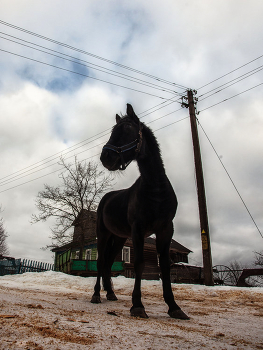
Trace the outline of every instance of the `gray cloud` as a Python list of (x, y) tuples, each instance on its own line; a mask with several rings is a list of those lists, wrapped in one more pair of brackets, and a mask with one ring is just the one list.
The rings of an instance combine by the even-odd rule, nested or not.
[[(262, 83), (262, 71), (202, 101), (201, 95), (261, 65), (262, 58), (206, 87), (202, 86), (261, 55), (262, 1), (255, 1), (251, 4), (237, 1), (199, 1), (191, 2), (157, 1), (109, 2), (96, 1), (80, 2), (77, 7), (69, 1), (46, 2), (36, 1), (8, 1), (2, 0), (0, 7), (3, 20), (53, 39), (162, 78), (198, 90), (198, 111)], [(1, 52), (0, 59), (0, 112), (1, 178), (33, 164), (80, 142), (108, 129), (113, 125), (115, 113), (125, 112), (125, 103), (132, 103), (136, 112), (142, 117), (141, 113), (164, 101), (159, 98), (107, 84)], [(249, 208), (259, 227), (263, 229), (262, 208), (263, 201), (262, 182), (262, 86), (200, 113), (199, 120), (210, 139)], [(203, 132), (199, 128), (205, 178), (214, 264), (223, 263), (236, 259), (248, 264), (253, 261), (253, 251), (262, 249), (262, 239), (232, 185)], [(202, 258), (190, 125), (187, 119), (163, 129), (157, 129), (188, 116), (188, 111), (184, 109), (152, 122), (181, 107), (176, 103), (145, 116), (142, 120), (154, 130), (161, 147), (166, 169), (178, 196), (179, 206), (175, 222), (175, 239), (193, 251), (192, 258), (200, 262)], [(56, 160), (45, 164), (46, 169), (0, 187), (1, 191), (39, 177), (37, 180), (1, 193), (0, 202), (5, 209), (3, 214), (9, 235), (10, 255), (51, 261), (51, 253), (40, 251), (41, 247), (49, 243), (51, 222), (34, 225), (29, 224), (31, 213), (35, 212), (34, 197), (43, 187), (43, 183), (56, 184), (58, 180), (57, 174), (40, 177), (57, 169)], [(168, 98), (173, 95), (117, 78), (1, 39), (1, 48), (44, 62), (110, 82)], [(4, 26), (0, 25), (1, 31), (117, 71), (121, 69), (94, 58), (56, 45)], [(80, 160), (100, 153), (101, 146), (95, 146), (107, 140), (107, 135), (67, 155), (78, 154)], [(129, 187), (139, 174), (135, 164), (129, 166), (125, 173), (116, 177), (116, 188)], [(146, 79), (133, 72), (125, 71), (129, 75)]]

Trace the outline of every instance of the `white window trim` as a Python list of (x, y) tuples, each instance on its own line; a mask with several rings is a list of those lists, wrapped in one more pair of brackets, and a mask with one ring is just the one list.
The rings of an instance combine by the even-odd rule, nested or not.
[[(92, 253), (92, 249), (88, 248), (90, 249), (86, 249), (85, 254), (85, 260), (89, 260), (91, 260)], [(88, 258), (88, 254), (90, 257), (89, 259)]]
[(79, 259), (80, 254), (80, 250), (76, 250), (75, 253), (75, 258), (76, 260)]
[[(125, 263), (130, 263), (130, 247), (124, 246), (122, 250), (122, 261), (127, 262)], [(125, 261), (124, 258), (124, 249), (128, 251), (128, 261)]]

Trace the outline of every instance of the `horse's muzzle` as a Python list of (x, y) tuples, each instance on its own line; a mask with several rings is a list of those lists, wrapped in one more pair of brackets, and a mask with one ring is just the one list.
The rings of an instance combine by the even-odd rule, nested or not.
[(103, 149), (101, 154), (100, 159), (102, 163), (105, 168), (111, 171), (115, 171), (119, 169), (121, 164), (120, 163), (120, 159), (118, 155), (114, 152), (110, 150), (106, 149)]

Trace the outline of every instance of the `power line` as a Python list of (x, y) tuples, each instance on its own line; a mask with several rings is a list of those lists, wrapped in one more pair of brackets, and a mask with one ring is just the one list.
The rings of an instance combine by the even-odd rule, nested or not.
[[(209, 91), (199, 96), (199, 98), (206, 95), (211, 92), (215, 90), (219, 90), (217, 91), (216, 91), (210, 95), (205, 97), (198, 101), (202, 101), (207, 98), (214, 95), (214, 94), (218, 93), (227, 88), (249, 77), (257, 73), (262, 70), (263, 70), (263, 65), (256, 68), (236, 78), (229, 81), (230, 82), (225, 83), (220, 86)], [(232, 83), (232, 84), (229, 83), (233, 82)], [(224, 86), (227, 85), (229, 86)]]
[[(31, 175), (35, 173), (46, 169), (53, 165), (55, 165), (58, 163), (53, 163), (43, 168), (42, 166), (55, 160), (56, 159), (52, 156), (50, 157), (45, 158), (48, 159), (52, 157), (54, 158), (47, 161), (33, 167), (31, 166), (23, 169), (1, 179), (0, 186), (4, 186), (10, 183)], [(105, 141), (103, 142), (98, 144), (68, 157), (64, 159), (66, 160), (82, 153), (88, 151), (105, 143)], [(163, 116), (149, 122), (148, 124), (165, 117), (182, 109), (183, 108), (181, 108), (177, 110), (169, 113)], [(84, 146), (84, 145), (77, 147), (72, 150), (65, 153), (63, 154), (66, 154), (76, 150), (77, 149)], [(87, 143), (95, 142), (93, 141), (95, 141), (99, 139), (100, 138), (97, 138)], [(167, 125), (168, 126), (178, 122), (178, 120)], [(107, 133), (101, 136), (105, 136), (109, 133), (107, 130)], [(33, 170), (40, 167), (42, 167), (41, 169), (35, 170)], [(61, 154), (63, 153), (59, 152), (54, 155)], [(163, 128), (165, 127), (162, 127), (156, 130), (156, 131)], [(34, 163), (36, 164), (40, 163), (39, 161), (38, 163)], [(29, 168), (28, 170), (23, 170), (26, 169)]]
[(170, 126), (177, 123), (190, 118), (189, 117), (188, 115), (187, 117), (185, 117), (181, 119), (170, 123), (166, 125), (155, 130), (153, 131), (155, 132)]
[(261, 232), (252, 215), (243, 199), (234, 182), (226, 168), (216, 150), (207, 134), (201, 124), (199, 120), (197, 120), (199, 125), (201, 128), (206, 137), (215, 153), (217, 157), (225, 171), (227, 175), (235, 189), (244, 206), (246, 209), (254, 224), (262, 238), (263, 238), (263, 236)]
[[(36, 178), (25, 182), (12, 187), (4, 190), (2, 191), (0, 191), (0, 193), (6, 192), (7, 191), (21, 186), (34, 181), (44, 177), (55, 173), (59, 171), (61, 171), (65, 168), (62, 168), (58, 169), (54, 171), (49, 173)], [(82, 160), (82, 162), (84, 161), (92, 158), (99, 155), (100, 154), (96, 154), (96, 155), (91, 156), (87, 158), (84, 160)]]
[[(61, 168), (56, 170), (41, 176), (30, 180), (12, 187), (6, 189), (1, 191), (0, 192), (1, 193), (8, 191), (12, 189), (16, 188), (34, 181), (44, 177), (55, 173), (64, 169), (65, 168)], [(156, 132), (160, 130), (165, 128), (182, 121), (189, 118), (188, 116), (186, 117), (168, 124), (153, 131)], [(84, 159), (84, 160), (80, 161), (82, 162), (92, 158), (100, 155), (100, 153), (95, 155), (94, 155)]]
[(216, 79), (215, 79), (208, 83), (198, 88), (197, 90), (199, 90), (211, 84), (216, 81), (217, 81), (230, 74), (238, 70), (255, 61), (263, 57), (263, 55), (260, 56), (252, 60), (229, 72)]
[[(153, 83), (144, 80), (111, 70), (101, 66), (97, 65), (91, 63), (73, 56), (68, 55), (55, 50), (53, 50), (43, 46), (18, 38), (2, 32), (0, 33), (22, 41), (45, 49), (59, 54), (59, 55), (49, 52), (40, 49), (23, 43), (0, 36), (3, 39), (29, 48), (61, 59), (89, 68), (117, 77), (123, 79), (139, 84), (156, 89), (180, 95), (182, 94), (175, 91)], [(82, 62), (88, 63), (89, 64), (80, 63)]]
[(77, 72), (64, 68), (51, 64), (44, 62), (25, 56), (11, 52), (6, 50), (0, 49), (0, 51), (10, 54), (38, 63), (51, 67), (65, 71), (71, 73), (79, 75), (91, 79), (109, 84), (115, 86), (130, 90), (144, 94), (154, 97), (156, 97), (160, 99), (164, 99), (165, 100), (166, 98), (152, 94), (147, 92), (132, 88), (128, 87), (118, 84), (114, 83), (90, 76), (89, 75)]
[(238, 96), (255, 88), (263, 84), (263, 83), (261, 83), (257, 85), (252, 87), (237, 94), (223, 100), (208, 107), (204, 108), (204, 109), (199, 111), (199, 113), (200, 113), (215, 106), (227, 101)]
[[(19, 176), (19, 175), (14, 176), (15, 174), (20, 173), (20, 175), (30, 171), (34, 169), (52, 161), (57, 158), (60, 155), (69, 153), (76, 150), (77, 149), (84, 146), (89, 143), (95, 141), (100, 138), (97, 138), (84, 144), (85, 145), (78, 146), (82, 143), (86, 142), (86, 141), (99, 135), (102, 137), (106, 135), (109, 133), (110, 129), (107, 129), (91, 137), (72, 146), (65, 149), (50, 156), (45, 158), (40, 161), (30, 165), (15, 172), (11, 174), (1, 178), (0, 180), (5, 180), (3, 179), (9, 178), (10, 179), (1, 182), (0, 184), (1, 186), (2, 182), (9, 181), (11, 178)], [(105, 133), (106, 131), (106, 134), (105, 135), (101, 135), (102, 134)], [(32, 168), (29, 170), (25, 170), (29, 168)], [(70, 152), (69, 149), (73, 148)], [(43, 163), (39, 165), (36, 165), (40, 163)], [(50, 159), (50, 158), (54, 158), (54, 159)], [(77, 147), (75, 148), (72, 147)], [(67, 151), (69, 152), (64, 152)]]
[[(147, 124), (149, 124), (156, 121), (161, 119), (167, 116), (179, 111), (183, 109), (183, 107), (180, 108), (174, 111), (168, 113), (164, 115), (153, 120), (148, 122)], [(178, 121), (172, 123), (172, 124), (177, 122)], [(157, 130), (159, 130), (158, 128)]]
[[(55, 159), (52, 159), (45, 162), (41, 161), (37, 163), (33, 164), (34, 165), (39, 163), (43, 163), (42, 164), (38, 165), (33, 168), (32, 169), (32, 165), (28, 167), (23, 169), (3, 178), (1, 180), (5, 180), (0, 183), (0, 185), (5, 185), (13, 181), (17, 181), (13, 179), (16, 178), (21, 178), (21, 175), (28, 172), (31, 172), (30, 174), (22, 176), (22, 177), (27, 176), (31, 174), (33, 169), (37, 168), (44, 165), (45, 164)], [(212, 107), (216, 105), (224, 102), (235, 97), (256, 87), (263, 84), (263, 83), (260, 84), (244, 91), (229, 98), (219, 102), (215, 104), (200, 111), (201, 112)], [(97, 140), (98, 138), (95, 139), (81, 146), (75, 147), (76, 146), (88, 140), (88, 139), (68, 148), (76, 147), (74, 149), (65, 153), (66, 154), (71, 152), (89, 143)], [(173, 97), (169, 103), (166, 101), (156, 106), (149, 109), (150, 110), (156, 107), (165, 103), (167, 104), (156, 109), (155, 110), (155, 111), (167, 106), (176, 101), (172, 101)], [(167, 116), (180, 110), (181, 110), (181, 108), (179, 109), (171, 112), (154, 120), (149, 122), (150, 123), (163, 118)], [(101, 134), (108, 133), (109, 129), (108, 129), (89, 138), (89, 139), (93, 138), (98, 135), (105, 136), (106, 134), (105, 135), (101, 135)], [(55, 155), (45, 158), (44, 160), (54, 157), (56, 154)], [(21, 173), (21, 171), (28, 168), (31, 168), (31, 169), (24, 171)], [(147, 113), (149, 114), (145, 114), (142, 118), (146, 116), (151, 113)], [(20, 173), (20, 174), (13, 176), (13, 175), (17, 173)], [(176, 122), (169, 124), (168, 125), (168, 126), (175, 123)], [(46, 168), (41, 168), (43, 169), (37, 170), (39, 171), (44, 169)], [(147, 111), (140, 113), (141, 114), (145, 113)], [(161, 129), (165, 127), (167, 127), (166, 126), (159, 128)], [(61, 152), (56, 153), (61, 155)], [(159, 130), (158, 128), (156, 131)], [(85, 150), (86, 151), (90, 149)], [(81, 153), (85, 151), (80, 152)], [(63, 150), (62, 153), (64, 152)]]
[[(10, 178), (0, 183), (0, 186), (4, 186), (10, 183), (18, 180), (24, 177), (29, 176), (35, 173), (46, 169), (49, 168), (49, 167), (57, 164), (57, 162), (50, 164), (47, 166), (43, 168), (33, 171), (32, 170), (50, 162), (56, 160), (54, 159), (53, 159), (49, 161), (33, 168)], [(80, 154), (102, 145), (105, 144), (105, 141), (101, 143), (84, 150), (68, 157), (64, 158), (66, 160)], [(27, 173), (30, 172), (29, 174), (23, 175), (21, 175)]]
[(0, 24), (1, 24), (34, 36), (39, 38), (56, 44), (67, 48), (92, 57), (106, 62), (131, 71), (151, 78), (164, 83), (179, 87), (179, 88), (183, 89), (187, 89), (187, 87), (156, 77), (152, 75), (124, 65), (99, 56), (83, 50), (73, 47), (69, 45), (41, 35), (25, 29), (14, 25), (4, 21), (0, 20)]
[[(50, 156), (45, 158), (38, 162), (32, 164), (13, 173), (3, 177), (0, 180), (5, 180), (1, 182), (0, 181), (0, 185), (2, 185), (4, 181), (5, 182), (17, 177), (34, 169), (41, 167), (41, 166), (50, 162), (54, 160), (60, 155), (64, 155), (84, 146), (99, 139), (101, 137), (105, 136), (110, 133), (111, 128), (107, 129), (94, 135), (80, 142)], [(155, 112), (177, 101), (170, 99), (171, 101), (168, 103), (165, 101), (143, 112), (139, 113), (137, 115), (146, 114), (140, 118), (142, 119), (146, 117), (146, 116)], [(165, 115), (152, 121), (150, 122), (153, 122), (166, 116), (168, 115)], [(168, 114), (174, 113), (180, 110), (180, 109), (170, 113)], [(152, 111), (153, 108), (157, 108), (156, 109)], [(151, 111), (150, 113), (145, 113), (148, 112)], [(92, 140), (88, 142), (87, 143), (88, 140)]]
[[(162, 102), (159, 104), (145, 111), (138, 114), (138, 115), (145, 114), (140, 118), (142, 119), (148, 115), (153, 113), (165, 107), (168, 107), (166, 106), (173, 104), (171, 103), (180, 102), (181, 104), (181, 98), (176, 100), (174, 100), (174, 97), (172, 98)], [(158, 107), (160, 108), (155, 108)], [(151, 110), (154, 109), (153, 111)], [(164, 104), (166, 105), (163, 105)]]

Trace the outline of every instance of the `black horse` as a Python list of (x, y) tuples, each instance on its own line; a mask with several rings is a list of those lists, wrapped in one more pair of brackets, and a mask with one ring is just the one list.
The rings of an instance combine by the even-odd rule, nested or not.
[(143, 252), (144, 248), (144, 238), (154, 233), (156, 237), (156, 246), (159, 257), (163, 287), (163, 297), (169, 308), (168, 313), (172, 318), (188, 319), (188, 317), (175, 302), (171, 287), (169, 250), (173, 232), (173, 220), (177, 207), (177, 199), (173, 189), (166, 175), (157, 141), (151, 130), (139, 121), (131, 105), (127, 103), (127, 115), (123, 117), (116, 115), (116, 124), (113, 128), (111, 136), (108, 142), (103, 148), (101, 155), (102, 163), (109, 171), (124, 170), (132, 160), (136, 160), (141, 174), (137, 180), (130, 188), (107, 193), (100, 202), (97, 213), (98, 274), (93, 296), (91, 302), (100, 304), (100, 278), (102, 277), (108, 300), (117, 300), (111, 281), (111, 267), (117, 254), (121, 251), (127, 238), (132, 237), (134, 252), (135, 283), (132, 298), (131, 315), (144, 318), (148, 318), (141, 300), (141, 279), (144, 266)]

